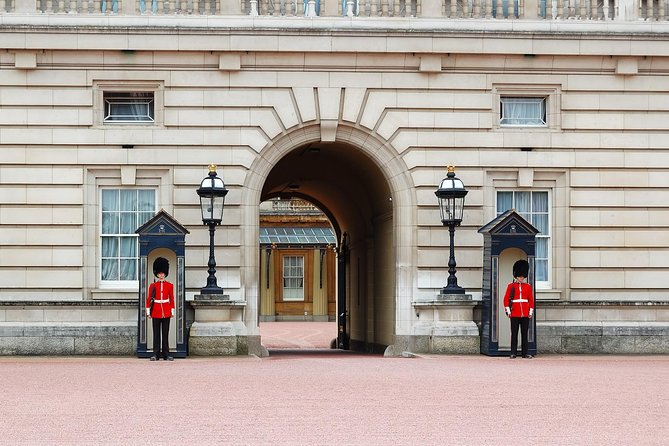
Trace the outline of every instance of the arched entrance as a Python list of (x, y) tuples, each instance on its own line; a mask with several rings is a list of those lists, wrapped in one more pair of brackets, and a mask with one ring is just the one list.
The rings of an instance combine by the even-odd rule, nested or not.
[[(315, 126), (290, 133), (267, 147), (253, 164), (244, 189), (243, 203), (258, 203), (271, 197), (282, 196), (301, 197), (315, 204), (327, 214), (333, 224), (338, 242), (338, 315), (343, 313), (347, 337), (347, 347), (354, 350), (383, 352), (387, 347), (394, 344), (398, 334), (409, 335), (413, 267), (409, 267), (413, 240), (414, 197), (407, 169), (395, 151), (373, 136), (355, 128), (339, 129), (335, 142), (320, 142), (320, 127)], [(248, 244), (245, 250), (247, 262), (255, 265), (246, 272), (255, 272), (255, 278), (244, 277), (255, 284), (255, 303), (247, 298), (247, 325), (252, 333), (254, 323), (257, 328), (259, 303), (258, 282), (258, 207), (248, 205), (244, 217), (257, 223), (252, 232), (248, 227), (242, 237)]]

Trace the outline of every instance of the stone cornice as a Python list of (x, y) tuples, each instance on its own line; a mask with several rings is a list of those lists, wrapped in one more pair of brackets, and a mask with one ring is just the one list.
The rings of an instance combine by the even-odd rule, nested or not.
[[(568, 21), (496, 20), (459, 20), (435, 19), (322, 17), (313, 19), (297, 17), (288, 18), (237, 16), (167, 16), (7, 14), (0, 16), (0, 40), (4, 49), (15, 50), (139, 50), (194, 51), (332, 52), (407, 53), (530, 54), (640, 56), (666, 56), (669, 42), (669, 22)], [(160, 37), (160, 44), (142, 38), (151, 35)], [(613, 40), (616, 45), (600, 45)], [(516, 40), (512, 46), (508, 42), (510, 38)], [(560, 38), (560, 45), (554, 44), (556, 38)], [(290, 39), (294, 36), (310, 37)]]

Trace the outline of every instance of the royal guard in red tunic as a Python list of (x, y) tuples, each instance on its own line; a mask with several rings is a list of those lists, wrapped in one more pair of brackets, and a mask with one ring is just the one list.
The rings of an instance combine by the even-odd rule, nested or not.
[(535, 306), (532, 287), (526, 281), (529, 270), (529, 265), (527, 261), (523, 260), (519, 260), (513, 264), (513, 271), (514, 281), (507, 286), (506, 292), (504, 298), (504, 305), (505, 311), (511, 322), (511, 358), (516, 358), (517, 354), (518, 334), (518, 329), (520, 326), (521, 334), (521, 353), (523, 358), (533, 358), (528, 353), (528, 338), (529, 322), (533, 315)]
[(169, 331), (170, 319), (175, 315), (175, 305), (173, 284), (165, 280), (169, 272), (169, 263), (167, 259), (158, 256), (153, 263), (153, 271), (154, 275), (158, 280), (153, 282), (149, 287), (146, 304), (146, 315), (152, 319), (153, 331), (153, 355), (150, 360), (155, 361), (162, 357), (165, 360), (171, 361), (175, 358), (169, 355)]

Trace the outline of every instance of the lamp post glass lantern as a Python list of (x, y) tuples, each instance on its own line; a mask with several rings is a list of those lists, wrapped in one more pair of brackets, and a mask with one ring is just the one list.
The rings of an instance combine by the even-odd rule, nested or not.
[(223, 294), (224, 290), (217, 285), (217, 281), (215, 276), (216, 268), (215, 270), (216, 263), (214, 255), (214, 236), (216, 226), (221, 223), (225, 200), (225, 197), (228, 192), (222, 179), (217, 176), (215, 163), (209, 166), (209, 175), (203, 179), (197, 193), (200, 198), (201, 211), (203, 224), (208, 225), (210, 237), (209, 247), (208, 276), (206, 286), (201, 289), (201, 294)]
[(455, 227), (460, 225), (463, 217), (465, 197), (468, 193), (462, 181), (454, 175), (454, 166), (448, 166), (448, 170), (447, 177), (442, 180), (438, 189), (435, 193), (438, 199), (440, 210), (442, 224), (449, 227), (450, 243), (450, 252), (448, 264), (449, 268), (449, 274), (447, 286), (442, 289), (442, 294), (464, 294), (466, 291), (457, 284), (456, 271), (456, 264), (454, 252), (454, 241)]

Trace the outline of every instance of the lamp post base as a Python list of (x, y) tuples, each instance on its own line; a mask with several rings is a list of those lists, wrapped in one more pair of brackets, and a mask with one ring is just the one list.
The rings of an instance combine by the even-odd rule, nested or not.
[(190, 304), (194, 311), (194, 320), (189, 331), (189, 355), (200, 356), (224, 356), (247, 355), (253, 354), (259, 356), (264, 355), (259, 334), (251, 334), (244, 320), (246, 302), (230, 300), (230, 295), (206, 295), (195, 295)]
[(478, 302), (473, 300), (471, 294), (449, 294), (438, 294), (435, 299), (414, 301), (413, 305), (416, 315), (410, 336), (406, 336), (411, 344), (403, 348), (418, 353), (455, 354), (475, 354), (480, 352), (480, 341), (479, 330), (474, 320), (473, 310)]
[(441, 293), (439, 293), (443, 295), (460, 294), (465, 294), (465, 289), (461, 287), (456, 285), (454, 286), (449, 285), (441, 289)]
[(208, 286), (201, 289), (201, 295), (223, 295), (225, 290), (219, 287), (210, 287)]

